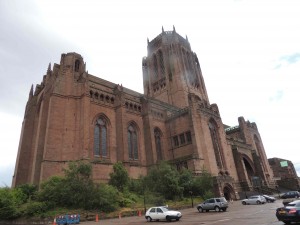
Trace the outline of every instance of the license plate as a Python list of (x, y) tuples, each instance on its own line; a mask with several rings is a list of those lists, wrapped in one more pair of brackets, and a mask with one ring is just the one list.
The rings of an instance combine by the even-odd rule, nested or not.
[(282, 210), (281, 211), (280, 209), (279, 214), (283, 215), (281, 214), (286, 214), (286, 211)]

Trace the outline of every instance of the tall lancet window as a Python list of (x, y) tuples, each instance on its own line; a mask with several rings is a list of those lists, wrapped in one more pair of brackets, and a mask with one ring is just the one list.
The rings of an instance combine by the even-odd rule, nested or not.
[(78, 72), (79, 70), (80, 62), (81, 61), (77, 60), (75, 62), (75, 72)]
[(214, 151), (217, 165), (219, 169), (225, 169), (225, 166), (223, 153), (220, 145), (220, 141), (218, 133), (218, 131), (216, 123), (212, 120), (209, 122), (209, 126), (212, 142)]
[(128, 128), (128, 147), (129, 159), (134, 160), (138, 160), (138, 142), (137, 131), (134, 125), (130, 125)]
[(161, 138), (162, 136), (160, 131), (157, 127), (154, 131), (155, 143), (157, 157), (157, 161), (161, 161), (163, 159), (162, 152), (162, 145)]
[(94, 152), (95, 156), (98, 156), (107, 157), (107, 125), (104, 119), (100, 118), (99, 117), (96, 121), (96, 123), (94, 129)]
[(154, 74), (155, 78), (158, 78), (158, 67), (157, 58), (155, 54), (153, 57)]
[(159, 59), (160, 65), (161, 75), (164, 76), (165, 76), (165, 72), (164, 61), (163, 55), (161, 50), (159, 50), (158, 54), (159, 52)]

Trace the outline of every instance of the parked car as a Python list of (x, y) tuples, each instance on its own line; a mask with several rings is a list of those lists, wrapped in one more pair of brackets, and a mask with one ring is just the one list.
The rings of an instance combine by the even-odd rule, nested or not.
[(241, 201), (243, 205), (258, 204), (264, 204), (266, 203), (266, 199), (262, 196), (260, 195), (256, 195), (254, 196), (250, 196), (249, 198), (245, 199), (244, 199)]
[(267, 195), (263, 195), (263, 196), (266, 200), (268, 203), (272, 203), (276, 201), (276, 198), (272, 196)]
[(152, 207), (148, 209), (145, 215), (146, 220), (149, 222), (153, 220), (159, 221), (160, 220), (165, 220), (170, 221), (173, 219), (175, 219), (177, 222), (182, 216), (181, 212), (177, 211), (170, 210), (165, 206), (160, 206), (158, 207)]
[(300, 200), (297, 200), (287, 204), (286, 206), (282, 207), (276, 209), (276, 216), (278, 220), (284, 222), (285, 224), (289, 224), (292, 222), (300, 222)]
[(280, 196), (282, 199), (293, 198), (299, 198), (300, 197), (300, 193), (297, 191), (291, 191), (287, 192), (283, 194)]
[(216, 212), (220, 212), (222, 209), (222, 211), (226, 211), (228, 207), (228, 203), (226, 199), (223, 197), (219, 197), (221, 198), (211, 198), (204, 201), (204, 202), (197, 205), (197, 208), (199, 212), (204, 212), (204, 211), (208, 212), (210, 210), (215, 210)]

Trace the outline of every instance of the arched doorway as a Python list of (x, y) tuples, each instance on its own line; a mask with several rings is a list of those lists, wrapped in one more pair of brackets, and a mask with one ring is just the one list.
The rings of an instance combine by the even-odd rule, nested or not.
[(223, 189), (223, 192), (224, 196), (227, 201), (232, 201), (230, 200), (236, 199), (234, 192), (234, 191), (233, 187), (229, 184), (226, 184)]

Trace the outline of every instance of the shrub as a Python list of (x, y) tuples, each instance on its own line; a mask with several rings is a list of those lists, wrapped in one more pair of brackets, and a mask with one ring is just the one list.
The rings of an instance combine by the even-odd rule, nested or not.
[(11, 189), (7, 188), (0, 188), (0, 219), (10, 219), (15, 218), (19, 215), (19, 211), (17, 210), (18, 206), (16, 203), (15, 198), (12, 193)]
[(48, 207), (46, 203), (42, 202), (30, 202), (28, 203), (27, 203), (25, 208), (24, 215), (29, 216), (40, 215), (47, 211), (48, 209)]

